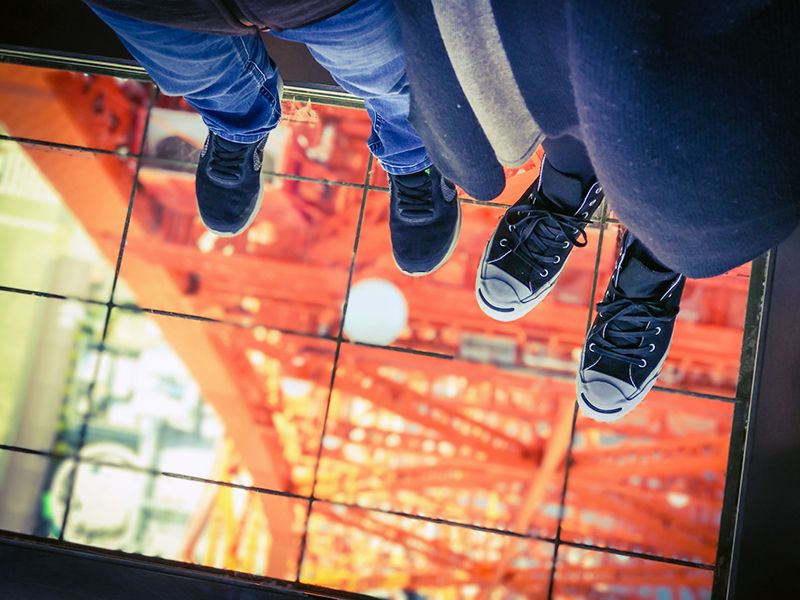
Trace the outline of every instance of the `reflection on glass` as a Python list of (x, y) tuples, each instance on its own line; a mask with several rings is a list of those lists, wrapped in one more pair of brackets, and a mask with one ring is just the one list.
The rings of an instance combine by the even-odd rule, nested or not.
[(713, 571), (704, 570), (600, 552), (561, 546), (558, 558), (553, 599), (560, 600), (606, 599), (646, 600), (666, 598), (692, 598), (709, 600), (713, 578)]
[(57, 535), (58, 527), (53, 526), (55, 519), (50, 511), (51, 503), (51, 496), (48, 490), (48, 483), (61, 462), (44, 456), (0, 449), (0, 529), (25, 534), (37, 535), (43, 537)]
[(109, 297), (133, 180), (133, 162), (112, 156), (96, 156), (89, 153), (61, 150), (0, 140), (0, 285), (104, 301)]
[(733, 405), (725, 402), (688, 397), (662, 392), (652, 392), (641, 406), (617, 423), (603, 424), (579, 415), (571, 463), (562, 539), (712, 564), (715, 559), (720, 515), (724, 491)]
[(355, 188), (283, 179), (276, 179), (265, 185), (263, 209), (245, 234), (234, 238), (220, 238), (206, 231), (197, 215), (193, 176), (168, 170), (147, 168), (140, 172), (141, 186), (136, 196), (121, 273), (128, 287), (140, 306), (237, 322), (256, 323), (279, 329), (328, 336), (337, 336), (345, 295), (362, 192)]
[(525, 540), (467, 528), (432, 523), (365, 510), (332, 506), (324, 503), (314, 503), (309, 526), (308, 545), (301, 571), (301, 581), (373, 595), (383, 598), (444, 600), (488, 597), (505, 600), (546, 599), (552, 561), (553, 547), (548, 543), (529, 539)]
[(0, 292), (0, 443), (41, 450), (68, 451), (78, 438), (84, 415), (88, 409), (88, 393), (94, 374), (106, 310), (104, 306), (11, 293)]
[[(266, 173), (276, 173), (328, 181), (364, 184), (369, 154), (366, 141), (370, 134), (370, 121), (365, 111), (348, 108), (321, 105), (316, 103), (285, 100), (282, 104), (282, 118), (278, 127), (270, 133), (265, 150), (262, 170)], [(208, 131), (200, 116), (182, 99), (159, 95), (153, 109), (144, 149), (147, 164), (176, 167), (192, 173)]]
[(0, 68), (0, 129), (8, 135), (117, 152), (124, 155), (138, 153), (147, 113), (147, 107), (152, 87), (150, 84), (100, 75), (88, 75), (67, 71), (1, 63)]
[(249, 329), (180, 318), (150, 315), (115, 309), (101, 362), (87, 438), (91, 444), (116, 444), (126, 452), (122, 456), (115, 452), (97, 454), (99, 459), (150, 470), (181, 474), (306, 495), (310, 493), (333, 360), (334, 343), (282, 334), (262, 328)]
[[(294, 577), (302, 529), (307, 507), (307, 502), (228, 487), (162, 476), (150, 475), (118, 467), (81, 462), (74, 472), (75, 484), (64, 536), (67, 541), (123, 551), (286, 579)], [(48, 493), (53, 495), (52, 512), (59, 520), (64, 514), (63, 491), (72, 475), (72, 465), (65, 463), (54, 473)], [(86, 457), (93, 453), (93, 446), (87, 446)]]
[[(401, 292), (407, 306), (407, 326), (395, 336), (392, 345), (462, 357), (468, 360), (563, 374), (572, 376), (576, 373), (578, 356), (585, 336), (598, 243), (599, 228), (587, 229), (588, 245), (575, 251), (553, 291), (535, 310), (519, 321), (503, 323), (488, 318), (478, 307), (475, 297), (476, 270), (486, 244), (503, 213), (501, 208), (462, 204), (462, 223), (459, 243), (450, 259), (441, 269), (426, 277), (410, 278), (400, 273), (393, 261), (388, 223), (388, 192), (369, 192), (359, 243), (352, 289), (366, 281), (380, 280), (390, 282)], [(348, 315), (348, 319), (358, 319), (358, 315)]]
[[(0, 286), (96, 301), (92, 304), (0, 291), (0, 443), (55, 452), (55, 458), (0, 450), (0, 528), (44, 536), (60, 534), (66, 505), (72, 503), (64, 537), (76, 542), (293, 580), (308, 502), (239, 487), (266, 489), (303, 497), (317, 490), (301, 572), (303, 581), (394, 598), (545, 598), (554, 548), (549, 543), (474, 529), (481, 526), (552, 538), (562, 513), (564, 540), (712, 564), (715, 556), (733, 405), (655, 390), (624, 422), (606, 426), (578, 417), (565, 505), (560, 507), (574, 408), (574, 378), (590, 312), (597, 256), (600, 251), (595, 302), (602, 295), (616, 259), (618, 225), (588, 227), (588, 247), (576, 250), (553, 292), (534, 312), (514, 324), (491, 321), (477, 308), (474, 296), (475, 270), (503, 209), (465, 202), (460, 242), (448, 264), (425, 279), (404, 277), (391, 259), (386, 191), (369, 190), (361, 228), (357, 233), (368, 160), (369, 119), (364, 111), (286, 100), (282, 125), (270, 136), (265, 159), (263, 210), (246, 234), (226, 240), (206, 232), (196, 213), (193, 172), (206, 127), (182, 100), (160, 96), (152, 112), (114, 302), (137, 305), (112, 309), (107, 336), (100, 344), (136, 163), (151, 88), (137, 82), (0, 64), (0, 130), (6, 135), (114, 151), (110, 155), (0, 140)], [(716, 278), (688, 282), (671, 352), (659, 382), (663, 387), (731, 396), (737, 383), (749, 265)], [(707, 597), (712, 572), (561, 546), (555, 588), (557, 598)], [(541, 151), (523, 168), (510, 173), (499, 203), (512, 204), (537, 176)], [(346, 299), (348, 312), (334, 378), (336, 344)], [(421, 515), (467, 526), (427, 522), (384, 511)], [(375, 165), (371, 184), (385, 187), (386, 175)], [(65, 458), (83, 440), (79, 464)], [(391, 351), (350, 342), (397, 346)], [(142, 313), (135, 306), (179, 315)]]

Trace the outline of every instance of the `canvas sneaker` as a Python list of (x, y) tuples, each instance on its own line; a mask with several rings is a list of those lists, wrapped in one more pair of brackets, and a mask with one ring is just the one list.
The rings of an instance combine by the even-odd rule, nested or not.
[(585, 246), (587, 241), (584, 229), (602, 202), (603, 187), (594, 179), (584, 186), (579, 179), (557, 171), (545, 157), (538, 178), (519, 200), (504, 215), (484, 250), (477, 272), (475, 288), (478, 304), (484, 313), (498, 321), (512, 321), (523, 317), (542, 301), (554, 286), (573, 248)]
[(624, 416), (639, 404), (655, 383), (666, 359), (672, 338), (675, 321), (686, 280), (684, 276), (665, 267), (653, 258), (643, 244), (629, 232), (625, 232), (614, 272), (602, 301), (597, 306), (597, 314), (588, 334), (582, 354), (577, 381), (577, 395), (579, 406), (584, 414), (599, 421), (614, 421)]

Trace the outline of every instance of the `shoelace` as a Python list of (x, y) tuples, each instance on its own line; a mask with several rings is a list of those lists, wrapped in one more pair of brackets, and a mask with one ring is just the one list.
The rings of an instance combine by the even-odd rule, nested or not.
[[(535, 272), (545, 278), (549, 273), (547, 266), (561, 263), (561, 257), (557, 252), (568, 248), (572, 245), (579, 247), (587, 246), (588, 241), (584, 228), (590, 221), (575, 216), (562, 214), (546, 209), (534, 208), (528, 205), (519, 205), (508, 210), (505, 217), (509, 223), (510, 235), (515, 244), (510, 250), (520, 258)], [(500, 244), (504, 246), (502, 238)]]
[(600, 356), (643, 367), (647, 365), (646, 356), (655, 350), (655, 344), (646, 342), (662, 333), (663, 326), (674, 321), (678, 312), (676, 308), (666, 309), (660, 300), (646, 300), (632, 299), (620, 294), (617, 289), (617, 298), (612, 301), (598, 303), (597, 308), (600, 315), (608, 318), (604, 327), (599, 329), (590, 339), (589, 349)]
[(422, 185), (414, 186), (407, 185), (403, 182), (401, 177), (394, 177), (394, 183), (397, 188), (397, 195), (398, 201), (397, 208), (400, 215), (406, 217), (416, 218), (432, 216), (434, 213), (434, 205), (431, 180), (426, 176)]
[(210, 146), (209, 168), (217, 177), (234, 181), (239, 179), (243, 163), (249, 146), (240, 144), (230, 144), (221, 138), (215, 137)]

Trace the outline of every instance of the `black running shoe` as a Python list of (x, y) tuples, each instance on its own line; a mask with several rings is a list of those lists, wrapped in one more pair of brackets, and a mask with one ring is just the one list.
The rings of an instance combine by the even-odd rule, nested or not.
[(553, 287), (561, 273), (573, 246), (584, 247), (588, 241), (584, 230), (603, 199), (603, 187), (594, 179), (585, 188), (578, 179), (556, 171), (545, 157), (539, 177), (516, 204), (506, 212), (488, 243), (481, 259), (476, 278), (476, 294), (479, 306), (485, 314), (499, 321), (511, 321), (521, 318), (542, 301)]
[(390, 230), (394, 261), (403, 273), (413, 276), (422, 276), (437, 270), (448, 260), (457, 244), (461, 221), (460, 205), (454, 184), (442, 176), (436, 168), (432, 166), (422, 171), (406, 175), (389, 175), (390, 185)]
[(244, 144), (228, 141), (210, 132), (200, 155), (195, 184), (199, 213), (204, 224), (208, 230), (219, 236), (228, 237), (240, 234), (252, 223), (260, 208), (262, 197), (261, 178), (260, 174), (264, 147), (267, 140), (267, 136), (254, 143)]
[(612, 277), (603, 300), (597, 306), (597, 315), (587, 337), (582, 356), (577, 382), (578, 403), (585, 415), (600, 421), (614, 421), (624, 416), (640, 403), (655, 383), (667, 356), (685, 282), (684, 276), (661, 265), (633, 235), (627, 232), (623, 235), (621, 251)]

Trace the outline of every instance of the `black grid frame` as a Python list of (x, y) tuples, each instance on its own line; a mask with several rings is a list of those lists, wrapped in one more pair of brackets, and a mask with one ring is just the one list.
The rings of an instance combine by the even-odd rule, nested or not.
[[(533, 539), (549, 543), (553, 548), (548, 597), (552, 597), (557, 576), (558, 556), (562, 546), (636, 558), (714, 572), (713, 599), (726, 597), (739, 493), (747, 422), (753, 385), (753, 376), (758, 358), (757, 343), (760, 333), (770, 255), (762, 256), (752, 263), (739, 376), (735, 397), (730, 397), (655, 386), (655, 390), (695, 397), (702, 401), (733, 403), (733, 422), (716, 560), (711, 564), (564, 540), (561, 535), (578, 410), (574, 409), (556, 533), (552, 538), (532, 535), (438, 518), (323, 499), (315, 497), (317, 478), (340, 351), (346, 345), (360, 343), (348, 341), (343, 332), (368, 193), (387, 189), (371, 184), (373, 171), (377, 166), (370, 156), (361, 184), (310, 178), (276, 172), (264, 173), (272, 177), (301, 180), (328, 185), (358, 188), (362, 191), (360, 210), (338, 333), (333, 337), (280, 329), (282, 333), (319, 338), (336, 342), (323, 424), (316, 459), (311, 493), (307, 496), (287, 492), (208, 479), (171, 472), (123, 467), (150, 475), (194, 481), (200, 483), (241, 489), (260, 494), (282, 496), (306, 502), (307, 508), (295, 579), (299, 583), (307, 543), (309, 518), (315, 503), (354, 508), (427, 522), (482, 531), (512, 538)], [(118, 154), (135, 162), (134, 177), (108, 301), (102, 301), (0, 285), (0, 293), (28, 295), (107, 307), (99, 348), (102, 354), (106, 344), (111, 316), (115, 310), (158, 315), (169, 318), (188, 319), (247, 328), (244, 324), (154, 308), (114, 302), (137, 188), (140, 167), (154, 159), (143, 156), (143, 150), (136, 154)], [(0, 48), (0, 62), (109, 75), (149, 81), (140, 67), (93, 59), (37, 54), (18, 49)], [(69, 453), (38, 450), (0, 443), (0, 451), (16, 452), (53, 459), (71, 459), (73, 463), (69, 487), (73, 489), (79, 463), (109, 464), (80, 456), (92, 414), (91, 409), (84, 415), (78, 445)], [(358, 100), (338, 92), (288, 87), (284, 98), (350, 107), (364, 106)], [(604, 234), (609, 225), (616, 223), (605, 205), (591, 226), (600, 229), (590, 296), (588, 300), (586, 328), (591, 326), (594, 308), (592, 302), (597, 288), (598, 269), (604, 243), (611, 243)], [(119, 155), (112, 151), (34, 139), (0, 135), (0, 140), (92, 154)], [(452, 359), (456, 356), (392, 346), (378, 346), (389, 351), (417, 354), (439, 359)], [(497, 211), (508, 209), (506, 205), (463, 198), (463, 203), (494, 207)], [(71, 493), (64, 512), (59, 542), (70, 545), (62, 539), (69, 519)], [(94, 379), (90, 386), (90, 399), (94, 400), (100, 360), (95, 363)], [(158, 92), (153, 85), (147, 106), (148, 120)], [(17, 537), (16, 533), (0, 532), (0, 536)], [(140, 143), (144, 141), (148, 131), (146, 122)], [(554, 379), (562, 376), (549, 374)]]

